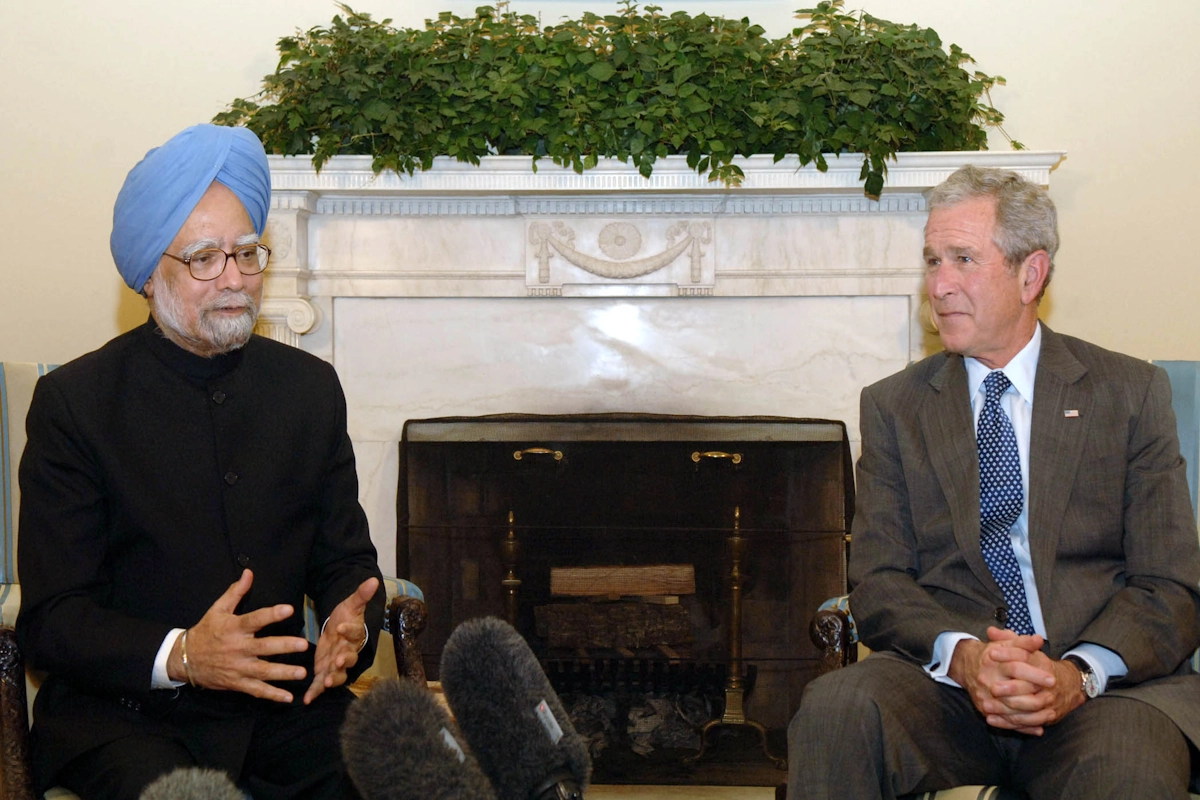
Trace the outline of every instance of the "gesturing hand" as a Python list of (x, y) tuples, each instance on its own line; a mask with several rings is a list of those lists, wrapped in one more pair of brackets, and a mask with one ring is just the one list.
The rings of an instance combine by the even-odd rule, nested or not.
[(237, 691), (261, 698), (287, 703), (293, 699), (289, 691), (270, 685), (267, 681), (301, 680), (307, 672), (303, 667), (266, 661), (262, 657), (306, 651), (308, 643), (303, 637), (281, 636), (256, 637), (256, 633), (266, 626), (286, 619), (294, 613), (293, 606), (281, 604), (238, 615), (235, 610), (252, 585), (254, 575), (248, 568), (214, 603), (196, 625), (187, 631), (187, 670), (182, 661), (182, 635), (176, 642), (168, 659), (168, 674), (173, 680), (190, 682), (199, 687)]
[(344, 684), (347, 679), (347, 671), (357, 663), (359, 651), (365, 643), (366, 630), (364, 623), (366, 606), (374, 596), (379, 586), (379, 579), (372, 577), (363, 582), (354, 593), (337, 605), (326, 622), (317, 644), (314, 667), (313, 681), (304, 696), (304, 703), (309, 704), (326, 689)]

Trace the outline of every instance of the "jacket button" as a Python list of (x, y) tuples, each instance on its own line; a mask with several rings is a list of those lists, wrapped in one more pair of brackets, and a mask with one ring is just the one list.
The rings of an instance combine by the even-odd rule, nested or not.
[(232, 471), (228, 471), (224, 476), (224, 480), (228, 485), (232, 486), (236, 483), (238, 479), (238, 475)]
[(995, 620), (1001, 627), (1006, 626), (1008, 617), (1008, 611), (1006, 607), (1001, 606), (996, 608), (994, 615)]
[(239, 554), (237, 557), (237, 563), (244, 568), (249, 566), (251, 562), (251, 558), (245, 554)]
[(216, 390), (212, 396), (212, 400), (217, 404), (221, 404), (225, 400), (226, 396), (224, 392), (220, 390)]

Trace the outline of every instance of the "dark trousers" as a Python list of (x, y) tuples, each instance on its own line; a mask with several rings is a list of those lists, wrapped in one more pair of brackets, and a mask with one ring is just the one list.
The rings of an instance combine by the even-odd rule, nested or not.
[[(340, 750), (340, 727), (353, 696), (342, 688), (325, 692), (310, 706), (297, 705), (270, 707), (256, 714), (240, 772), (229, 777), (256, 800), (287, 800), (291, 799), (342, 800), (358, 797), (346, 773)], [(196, 754), (196, 748), (189, 744), (186, 729), (177, 736), (137, 735), (121, 738), (75, 758), (59, 774), (56, 782), (86, 800), (136, 800), (145, 786), (177, 768), (193, 766), (217, 767)]]
[(833, 798), (886, 798), (965, 785), (991, 784), (1021, 789), (1033, 800), (1058, 800), (1065, 797), (1108, 798), (1186, 798), (1190, 769), (1189, 744), (1171, 719), (1147, 704), (1128, 698), (1104, 696), (1088, 701), (1037, 738), (989, 727), (964, 690), (933, 681), (920, 667), (889, 654), (876, 653), (858, 664), (824, 675), (807, 686), (800, 709), (789, 727), (789, 800), (829, 800)]

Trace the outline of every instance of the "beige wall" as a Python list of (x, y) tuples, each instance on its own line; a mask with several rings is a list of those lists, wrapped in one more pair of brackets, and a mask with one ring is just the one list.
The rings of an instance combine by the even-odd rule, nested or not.
[[(295, 29), (328, 22), (336, 8), (326, 0), (208, 0), (201, 2), (46, 0), (26, 3), (4, 0), (0, 4), (0, 172), (4, 190), (0, 195), (0, 359), (64, 362), (145, 319), (144, 302), (121, 284), (107, 251), (113, 200), (128, 169), (148, 150), (189, 124), (207, 120), (232, 98), (253, 94), (274, 66), (274, 42)], [(874, 0), (855, 2), (877, 16), (929, 26), (976, 57), (982, 70), (1009, 78), (993, 99), (1008, 118), (1007, 131), (1033, 149), (1064, 149), (1070, 154), (1052, 177), (1052, 194), (1059, 206), (1064, 244), (1045, 317), (1052, 326), (1143, 358), (1200, 359), (1200, 281), (1194, 235), (1200, 162), (1191, 150), (1200, 131), (1200, 64), (1192, 36), (1200, 26), (1200, 4), (1192, 0), (1159, 0), (1152, 8), (1118, 0)], [(750, 18), (777, 35), (791, 27), (790, 12), (803, 1), (664, 3), (668, 7)], [(417, 25), (443, 8), (466, 14), (478, 3), (429, 0), (359, 0), (351, 5), (401, 25)], [(514, 3), (518, 11), (543, 13), (543, 19), (615, 8), (613, 2)]]

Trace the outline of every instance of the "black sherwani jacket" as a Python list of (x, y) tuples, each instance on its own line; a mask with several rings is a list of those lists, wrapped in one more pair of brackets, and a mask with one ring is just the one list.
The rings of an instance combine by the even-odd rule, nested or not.
[[(1110, 682), (1108, 691), (1150, 702), (1173, 719), (1193, 743), (1200, 744), (1200, 681), (1187, 660), (1200, 644), (1200, 553), (1165, 371), (1146, 363), (1043, 328), (1042, 347), (1036, 372), (1030, 447), (1029, 535), (1034, 573), (1047, 631), (1047, 653), (1055, 659), (1080, 642), (1092, 642), (1119, 653), (1130, 670), (1124, 678)], [(854, 587), (849, 600), (861, 638), (873, 650), (896, 652), (920, 664), (930, 663), (935, 639), (944, 631), (966, 631), (982, 639), (1004, 599), (983, 558), (980, 541), (979, 467), (965, 365), (961, 356), (942, 353), (924, 360), (864, 390), (861, 402), (862, 455), (859, 462), (850, 577)]]
[[(237, 613), (281, 603), (294, 605), (294, 617), (263, 630), (264, 635), (302, 635), (303, 596), (311, 596), (322, 620), (365, 579), (380, 575), (364, 512), (358, 503), (356, 474), (342, 390), (331, 365), (297, 349), (255, 335), (244, 348), (209, 360), (192, 355), (163, 338), (151, 321), (40, 379), (27, 418), (28, 443), (19, 468), (21, 495), (18, 556), (23, 599), (16, 630), (29, 667), (49, 673), (36, 699), (32, 740), (35, 782), (44, 787), (72, 757), (132, 732), (179, 734), (202, 762), (239, 772), (255, 714), (270, 713), (274, 704), (229, 691), (150, 690), (154, 656), (171, 628), (193, 626), (246, 567), (254, 571), (254, 582)], [(367, 609), (369, 638), (350, 679), (371, 665), (382, 619), (382, 588)], [(292, 659), (311, 670), (314, 647)], [(307, 681), (286, 685), (300, 703)]]

